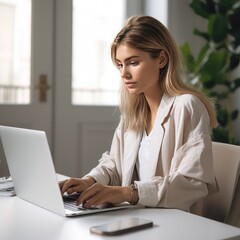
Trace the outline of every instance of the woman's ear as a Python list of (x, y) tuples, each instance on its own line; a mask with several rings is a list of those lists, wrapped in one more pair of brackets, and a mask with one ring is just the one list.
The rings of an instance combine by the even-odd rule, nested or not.
[(160, 54), (158, 58), (159, 62), (159, 67), (160, 69), (165, 67), (168, 62), (168, 56), (165, 50), (161, 50)]

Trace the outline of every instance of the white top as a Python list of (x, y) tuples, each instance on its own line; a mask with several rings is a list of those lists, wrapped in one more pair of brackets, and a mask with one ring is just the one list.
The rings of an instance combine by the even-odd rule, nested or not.
[(150, 179), (153, 177), (150, 171), (146, 170), (153, 167), (154, 169), (155, 165), (153, 161), (151, 161), (150, 155), (151, 157), (150, 150), (151, 140), (151, 136), (152, 130), (151, 132), (148, 136), (146, 132), (147, 131), (144, 131), (140, 145), (138, 156), (138, 159), (136, 165), (138, 173), (139, 179), (141, 181)]
[[(157, 165), (157, 169), (156, 170), (156, 165), (151, 157), (151, 153), (152, 135), (157, 132), (153, 131), (152, 130), (148, 136), (146, 131), (143, 132), (142, 140), (140, 144), (140, 146), (138, 154), (138, 158), (136, 164), (139, 180), (140, 181), (146, 181), (150, 179), (156, 175), (157, 174), (153, 174), (154, 172), (158, 173), (160, 170)], [(150, 172), (149, 170), (150, 168)]]
[(158, 119), (160, 114), (161, 114), (161, 108), (159, 107), (157, 111), (156, 118), (151, 132), (147, 135), (146, 129), (144, 132), (143, 130), (142, 138), (139, 149), (138, 156), (136, 163), (136, 165), (138, 173), (139, 180), (142, 181), (149, 180), (155, 176), (157, 175), (155, 174), (160, 172), (159, 165), (158, 163), (156, 167), (156, 164), (152, 158), (151, 150), (152, 148), (155, 144), (153, 140), (154, 139), (154, 135), (158, 135), (157, 127), (156, 125), (158, 124), (157, 119)]

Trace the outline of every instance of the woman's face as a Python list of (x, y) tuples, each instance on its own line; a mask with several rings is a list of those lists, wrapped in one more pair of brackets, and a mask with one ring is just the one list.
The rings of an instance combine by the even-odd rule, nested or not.
[(147, 96), (159, 89), (159, 82), (158, 84), (160, 70), (161, 66), (161, 57), (155, 58), (155, 59), (151, 57), (149, 53), (130, 47), (124, 44), (120, 44), (116, 50), (116, 64), (120, 72), (122, 80), (128, 90), (132, 94), (138, 94), (143, 93)]

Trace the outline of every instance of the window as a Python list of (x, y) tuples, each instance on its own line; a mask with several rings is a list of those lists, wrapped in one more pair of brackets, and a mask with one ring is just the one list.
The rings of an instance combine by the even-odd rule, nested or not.
[(125, 15), (125, 0), (91, 0), (85, 1), (73, 0), (73, 23), (72, 74), (72, 104), (77, 105), (116, 105), (118, 102), (118, 92), (120, 80), (119, 73), (112, 63), (110, 55), (110, 46), (115, 36), (123, 24)]
[(0, 0), (0, 60), (1, 64), (0, 69), (0, 104), (28, 104), (30, 101), (30, 77), (31, 73), (30, 69), (31, 61), (31, 0)]

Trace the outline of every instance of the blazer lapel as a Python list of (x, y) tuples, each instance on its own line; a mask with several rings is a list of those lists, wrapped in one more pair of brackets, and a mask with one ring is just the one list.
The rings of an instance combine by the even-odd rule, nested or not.
[[(155, 176), (158, 161), (159, 153), (164, 135), (164, 129), (163, 125), (165, 121), (166, 121), (168, 117), (175, 99), (175, 97), (171, 97), (168, 95), (164, 94), (161, 101), (156, 118), (155, 122), (154, 131), (152, 135), (152, 143), (150, 147), (150, 157), (154, 163), (152, 169), (146, 169), (151, 172), (151, 176)], [(135, 166), (140, 144), (142, 137), (142, 133), (137, 133), (133, 131), (127, 131), (124, 135), (124, 149), (122, 166), (123, 170), (122, 171), (123, 175), (122, 180), (122, 187), (130, 184), (132, 179), (133, 173)]]
[(158, 111), (155, 121), (154, 128), (151, 136), (150, 153), (150, 158), (153, 163), (151, 169), (148, 169), (149, 173), (149, 176), (155, 176), (157, 168), (157, 166), (159, 158), (159, 153), (161, 149), (163, 139), (165, 131), (164, 128), (164, 124), (167, 120), (171, 111), (175, 98), (168, 95), (164, 94), (161, 101)]

